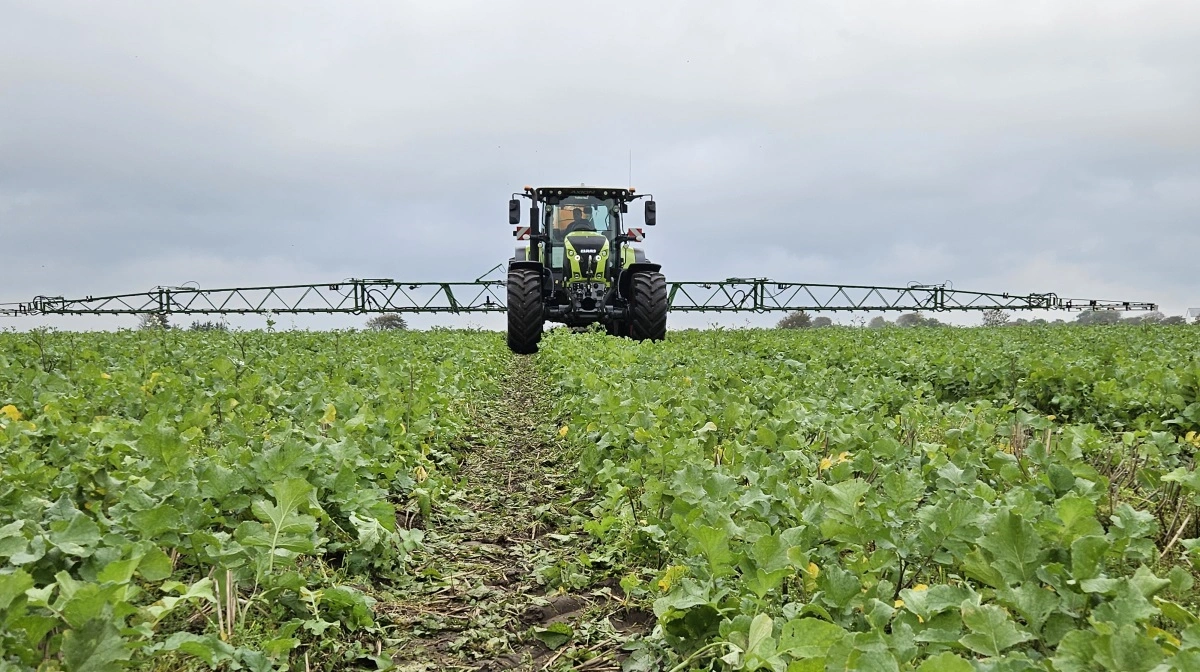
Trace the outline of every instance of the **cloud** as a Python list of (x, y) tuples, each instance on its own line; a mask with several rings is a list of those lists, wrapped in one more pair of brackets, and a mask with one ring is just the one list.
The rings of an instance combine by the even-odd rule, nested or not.
[(634, 183), (657, 196), (662, 217), (645, 246), (676, 280), (768, 275), (783, 280), (895, 285), (917, 280), (991, 291), (1049, 291), (1200, 305), (1188, 273), (1200, 244), (1200, 5), (1183, 0), (1138, 2), (1059, 0), (1018, 6), (999, 0), (961, 4), (828, 1), (807, 3), (617, 2), (595, 9), (553, 2), (493, 3), (6, 3), (0, 39), (0, 235), (8, 247), (0, 301), (22, 301), (37, 293), (81, 295), (195, 281), (217, 284), (319, 282), (351, 276), (435, 280), (470, 280), (511, 254), (503, 201), (525, 183)]

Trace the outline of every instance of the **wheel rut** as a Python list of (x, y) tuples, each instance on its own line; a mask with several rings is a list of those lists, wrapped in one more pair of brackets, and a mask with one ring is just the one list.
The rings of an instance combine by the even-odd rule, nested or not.
[(499, 397), (482, 400), (476, 412), (476, 436), (460, 457), (459, 485), (427, 521), (423, 548), (413, 553), (408, 570), (416, 579), (375, 606), (379, 616), (394, 627), (390, 654), (398, 669), (408, 672), (431, 670), (620, 670), (621, 644), (642, 631), (650, 620), (645, 613), (624, 610), (617, 582), (604, 578), (604, 567), (588, 560), (586, 535), (574, 528), (572, 511), (585, 511), (585, 494), (572, 486), (576, 463), (558, 438), (558, 427), (548, 410), (549, 386), (539, 378), (531, 357), (513, 356)]

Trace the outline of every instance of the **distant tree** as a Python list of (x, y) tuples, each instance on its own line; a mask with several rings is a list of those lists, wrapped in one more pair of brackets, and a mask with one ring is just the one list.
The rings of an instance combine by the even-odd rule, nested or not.
[(1120, 313), (1115, 311), (1101, 310), (1090, 310), (1081, 312), (1077, 317), (1074, 323), (1078, 325), (1111, 325), (1120, 323)]
[(832, 326), (833, 322), (829, 317), (824, 316), (820, 316), (813, 319), (811, 326), (815, 328)]
[(1023, 318), (1019, 318), (1009, 323), (1012, 326), (1027, 326), (1031, 324), (1028, 319)]
[(1010, 317), (1009, 313), (999, 308), (993, 308), (984, 311), (982, 315), (983, 326), (988, 327), (995, 327), (1002, 326), (1008, 322)]
[(884, 317), (880, 316), (876, 316), (867, 324), (868, 328), (873, 329), (881, 329), (892, 325)]
[(220, 331), (224, 332), (229, 331), (229, 327), (225, 322), (211, 321), (202, 321), (196, 320), (189, 326), (189, 331), (198, 331), (202, 332), (215, 331)]
[(896, 320), (896, 326), (901, 327), (910, 327), (919, 326), (923, 320), (920, 313), (907, 313), (899, 316)]
[(776, 328), (781, 329), (802, 329), (812, 326), (812, 318), (804, 310), (799, 310), (791, 313), (783, 318), (777, 323)]
[(368, 319), (365, 326), (369, 330), (376, 331), (399, 330), (407, 330), (407, 323), (403, 316), (397, 313), (385, 313)]
[(1177, 316), (1173, 316), (1165, 317), (1161, 322), (1161, 324), (1166, 325), (1179, 325), (1186, 324), (1186, 319), (1182, 316), (1175, 315)]
[(1150, 311), (1140, 316), (1140, 323), (1145, 324), (1160, 324), (1167, 318), (1161, 311)]
[(896, 321), (896, 325), (900, 327), (929, 327), (944, 326), (941, 322), (934, 318), (925, 316), (918, 312), (901, 314)]
[(140, 316), (138, 330), (165, 330), (171, 328), (166, 313), (149, 313)]
[(1032, 326), (1045, 326), (1049, 324), (1045, 319), (1040, 318), (1036, 318), (1028, 322)]

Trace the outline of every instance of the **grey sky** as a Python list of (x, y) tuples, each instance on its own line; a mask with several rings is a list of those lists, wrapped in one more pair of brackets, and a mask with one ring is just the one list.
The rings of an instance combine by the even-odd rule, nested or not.
[[(645, 3), (479, 2), (0, 2), (0, 234), (5, 246), (0, 302), (25, 300), (37, 294), (96, 295), (195, 281), (207, 286), (330, 281), (352, 276), (467, 281), (510, 256), (512, 245), (505, 200), (525, 183), (625, 184), (632, 149), (634, 186), (656, 194), (661, 216), (645, 247), (672, 279), (689, 280), (752, 275), (799, 281), (898, 284), (952, 280), (959, 289), (1159, 301), (1170, 315), (1200, 303), (1196, 261), (1200, 245), (1200, 2), (1176, 1)], [(81, 328), (133, 323), (74, 318), (50, 323)], [(671, 324), (706, 324), (717, 318), (673, 319)]]

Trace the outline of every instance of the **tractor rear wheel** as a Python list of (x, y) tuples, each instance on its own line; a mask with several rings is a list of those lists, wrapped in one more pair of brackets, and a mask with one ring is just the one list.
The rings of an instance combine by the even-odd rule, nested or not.
[(666, 333), (667, 311), (667, 290), (665, 276), (658, 272), (638, 272), (633, 275), (630, 285), (629, 310), (629, 335), (638, 340), (664, 340)]
[(544, 325), (544, 309), (541, 286), (541, 275), (537, 269), (515, 269), (508, 272), (507, 287), (508, 343), (512, 352), (519, 354), (532, 354), (537, 352)]

